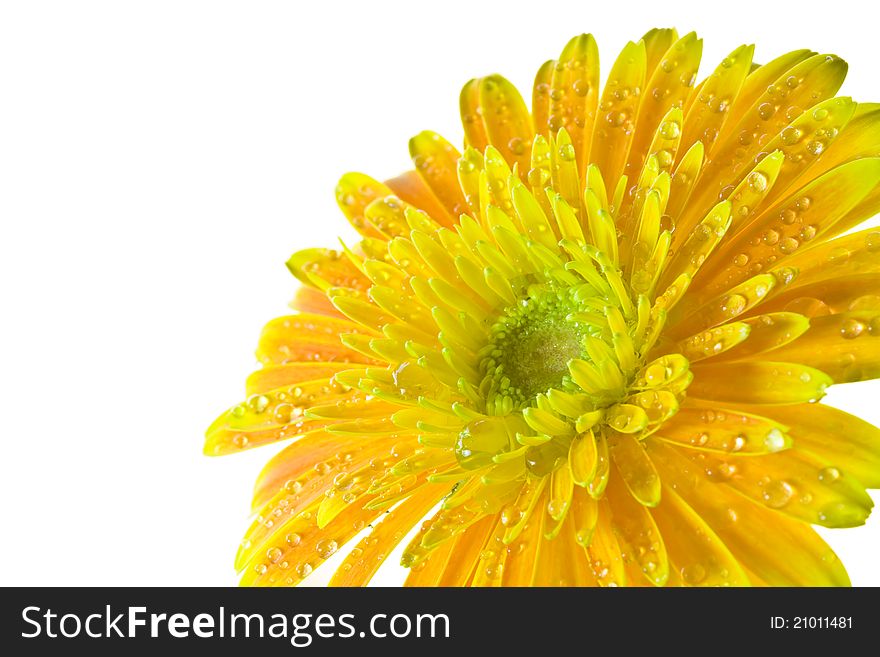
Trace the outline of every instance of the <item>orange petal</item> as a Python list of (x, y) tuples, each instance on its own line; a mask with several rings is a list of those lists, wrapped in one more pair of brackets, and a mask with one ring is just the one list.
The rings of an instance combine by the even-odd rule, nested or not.
[(623, 586), (627, 584), (627, 575), (623, 555), (623, 551), (612, 526), (612, 512), (607, 500), (602, 499), (598, 504), (598, 511), (597, 524), (591, 541), (586, 550), (589, 560), (590, 567), (598, 585), (605, 587), (610, 586)]
[(246, 387), (248, 396), (267, 392), (279, 388), (306, 381), (329, 380), (338, 372), (351, 368), (349, 364), (341, 363), (319, 362), (294, 362), (283, 365), (265, 367), (252, 373), (247, 380)]
[(792, 299), (798, 296), (813, 296), (806, 291), (810, 285), (863, 274), (880, 273), (880, 228), (871, 228), (821, 243), (798, 252), (788, 258), (783, 266), (776, 267), (770, 272), (780, 284), (766, 296), (768, 301), (775, 300), (776, 296)]
[[(574, 527), (571, 517), (567, 517), (563, 523), (556, 537), (551, 540), (544, 539), (540, 540), (531, 586), (574, 586), (578, 587), (595, 585), (595, 580), (590, 571), (588, 565), (587, 557), (583, 549), (575, 540)], [(553, 522), (547, 517), (547, 523)], [(545, 534), (547, 529), (545, 524)]]
[(536, 134), (542, 136), (547, 139), (559, 129), (554, 130), (549, 121), (550, 111), (550, 87), (556, 62), (555, 60), (548, 60), (538, 70), (533, 84), (532, 105), (532, 113)]
[(422, 210), (442, 224), (450, 220), (444, 208), (437, 199), (418, 173), (414, 171), (409, 171), (386, 181), (387, 186), (402, 200), (411, 205)]
[(455, 537), (433, 549), (429, 554), (410, 568), (404, 586), (409, 587), (434, 587), (438, 586), (449, 559), (454, 551), (460, 537)]
[(808, 319), (802, 315), (792, 312), (777, 312), (763, 314), (744, 319), (742, 323), (749, 328), (748, 338), (743, 342), (736, 344), (730, 349), (724, 350), (715, 357), (713, 361), (741, 360), (765, 353), (794, 341), (808, 330), (810, 323)]
[(618, 434), (614, 439), (609, 441), (611, 455), (619, 474), (622, 478), (633, 497), (640, 503), (649, 507), (655, 507), (660, 503), (661, 489), (661, 482), (653, 465), (645, 452), (643, 444), (632, 435)]
[(293, 254), (286, 264), (291, 273), (308, 286), (324, 291), (332, 287), (339, 287), (366, 290), (371, 283), (355, 266), (345, 253), (328, 249), (313, 248), (299, 251)]
[(386, 515), (373, 529), (346, 557), (329, 582), (329, 586), (364, 586), (371, 579), (393, 549), (405, 536), (449, 491), (448, 486), (440, 486), (425, 484)]
[[(736, 184), (748, 171), (765, 144), (790, 123), (791, 119), (786, 109), (793, 106), (806, 110), (818, 103), (833, 96), (842, 84), (847, 68), (844, 61), (834, 56), (816, 55), (792, 67), (777, 78), (766, 83), (761, 93), (748, 109), (740, 108), (740, 98), (731, 115), (741, 117), (739, 121), (729, 121), (730, 128), (725, 126), (724, 134), (720, 136), (712, 158), (702, 170), (699, 183), (690, 203), (692, 212), (701, 215), (727, 185)], [(789, 78), (798, 81), (793, 88), (788, 83)]]
[(832, 278), (833, 273), (826, 271), (827, 279), (799, 286), (796, 279), (791, 289), (785, 290), (762, 306), (761, 310), (786, 310), (790, 313), (773, 313), (773, 315), (800, 313), (808, 317), (814, 317), (830, 314), (838, 314), (851, 311), (880, 310), (880, 273), (866, 273)]
[(279, 317), (267, 323), (261, 334), (257, 350), (257, 358), (266, 365), (282, 365), (293, 362), (314, 361), (368, 363), (377, 361), (366, 358), (361, 354), (344, 346), (340, 340), (340, 335), (346, 333), (367, 333), (362, 327), (346, 319), (338, 319), (322, 315), (304, 314)]
[(462, 533), (448, 561), (438, 584), (439, 586), (454, 587), (468, 586), (471, 580), (481, 552), (491, 536), (498, 518), (491, 514), (479, 520)]
[[(260, 473), (255, 484), (252, 508), (257, 509), (264, 505), (286, 485), (295, 493), (301, 490), (321, 471), (334, 467), (341, 462), (350, 463), (370, 445), (349, 436), (338, 436), (319, 431), (302, 437), (285, 447), (269, 460)], [(384, 438), (375, 443), (390, 449), (393, 439)]]
[(813, 239), (827, 239), (839, 232), (839, 221), (880, 182), (880, 158), (864, 158), (840, 166), (788, 196), (764, 212), (719, 249), (713, 262), (705, 268), (700, 296), (714, 295), (745, 280), (754, 273), (766, 270), (772, 266), (787, 266), (786, 258)]

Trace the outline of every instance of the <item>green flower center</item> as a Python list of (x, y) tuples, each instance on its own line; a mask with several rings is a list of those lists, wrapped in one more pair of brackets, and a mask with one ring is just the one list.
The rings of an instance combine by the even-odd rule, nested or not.
[(589, 308), (578, 300), (573, 290), (540, 289), (535, 291), (534, 295), (505, 310), (493, 326), (489, 343), (481, 353), (481, 371), (484, 376), (482, 386), (489, 410), (495, 408), (498, 415), (530, 404), (538, 394), (554, 389), (566, 390), (574, 387), (570, 377), (568, 363), (575, 358), (590, 360), (584, 344), (584, 337), (600, 334), (601, 327), (585, 318), (589, 316)]

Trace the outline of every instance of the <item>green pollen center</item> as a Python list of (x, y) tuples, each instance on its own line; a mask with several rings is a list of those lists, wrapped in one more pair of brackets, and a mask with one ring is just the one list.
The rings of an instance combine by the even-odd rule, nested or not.
[(563, 389), (571, 387), (568, 364), (571, 359), (579, 358), (589, 360), (583, 341), (584, 336), (599, 334), (600, 328), (592, 323), (575, 319), (572, 315), (586, 310), (570, 290), (543, 290), (513, 306), (508, 307), (492, 328), (490, 343), (482, 352), (481, 368), (484, 375), (483, 388), (489, 407), (500, 414), (528, 404), (539, 394), (554, 388)]

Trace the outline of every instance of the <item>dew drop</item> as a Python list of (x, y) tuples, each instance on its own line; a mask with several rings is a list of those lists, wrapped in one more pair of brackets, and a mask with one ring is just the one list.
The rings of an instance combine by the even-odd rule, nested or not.
[(787, 255), (792, 253), (798, 249), (800, 245), (797, 239), (791, 237), (787, 237), (782, 239), (779, 243), (778, 248), (780, 252)]
[(837, 468), (833, 467), (827, 467), (819, 471), (818, 479), (824, 483), (832, 483), (836, 481), (841, 477), (841, 473)]
[(565, 144), (560, 146), (558, 150), (559, 158), (564, 161), (569, 162), (574, 161), (576, 154), (573, 144)]
[(780, 451), (785, 448), (785, 435), (777, 428), (775, 428), (768, 432), (764, 438), (764, 445), (768, 451), (774, 453)]
[(767, 120), (771, 118), (775, 112), (774, 106), (770, 103), (765, 102), (758, 106), (758, 112), (759, 115), (762, 120)]
[(677, 121), (669, 120), (661, 123), (659, 130), (661, 136), (665, 139), (671, 140), (677, 138), (681, 132), (680, 124)]
[(772, 480), (765, 485), (762, 495), (765, 502), (770, 508), (781, 508), (787, 505), (790, 501), (794, 493), (793, 487), (787, 482), (783, 480)]
[(748, 175), (748, 183), (751, 190), (756, 193), (762, 193), (767, 189), (769, 181), (766, 175), (760, 172), (756, 171)]
[(327, 559), (337, 551), (338, 547), (337, 542), (332, 539), (322, 539), (316, 545), (316, 551), (322, 559)]
[(857, 319), (851, 317), (843, 320), (840, 330), (841, 336), (845, 339), (854, 339), (862, 335), (866, 327), (864, 323)]
[(685, 583), (691, 585), (696, 585), (705, 580), (706, 576), (706, 570), (701, 564), (694, 564), (681, 568), (681, 576)]

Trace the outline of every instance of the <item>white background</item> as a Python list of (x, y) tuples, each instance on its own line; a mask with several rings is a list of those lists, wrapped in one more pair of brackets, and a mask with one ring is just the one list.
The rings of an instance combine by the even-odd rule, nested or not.
[[(758, 62), (801, 46), (842, 55), (852, 64), (843, 92), (864, 100), (878, 100), (876, 21), (851, 2), (535, 2), (208, 2), (4, 2), (0, 11), (0, 284), (3, 318), (0, 324), (0, 504), (0, 585), (224, 585), (236, 582), (230, 563), (247, 521), (250, 487), (269, 450), (212, 460), (201, 456), (203, 430), (223, 408), (240, 400), (245, 375), (254, 367), (253, 349), (263, 322), (284, 312), (295, 286), (283, 263), (296, 248), (332, 244), (348, 231), (332, 197), (335, 181), (346, 170), (363, 170), (380, 179), (409, 168), (406, 139), (424, 128), (434, 129), (460, 143), (456, 94), (469, 77), (500, 71), (528, 92), (538, 64), (557, 55), (568, 38), (586, 30), (599, 39), (605, 73), (622, 45), (654, 26), (677, 26), (681, 34), (695, 28), (706, 39), (701, 76), (741, 42), (755, 42)], [(848, 566), (854, 583), (880, 585), (880, 517), (861, 529), (823, 532)], [(833, 388), (827, 400), (880, 424), (879, 382)], [(392, 563), (379, 581), (396, 584), (402, 577)]]

